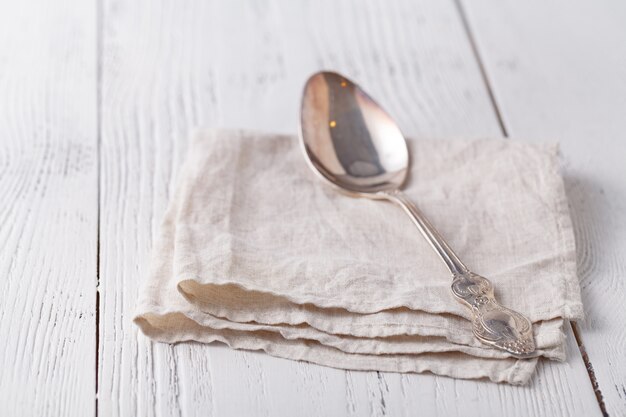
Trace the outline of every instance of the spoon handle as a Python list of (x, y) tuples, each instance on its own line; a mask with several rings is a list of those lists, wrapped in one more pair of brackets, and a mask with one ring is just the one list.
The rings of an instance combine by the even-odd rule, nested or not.
[(408, 215), (424, 237), (446, 265), (453, 277), (451, 289), (456, 298), (470, 309), (472, 314), (472, 326), (474, 335), (482, 342), (506, 351), (516, 356), (525, 357), (533, 353), (535, 348), (531, 321), (521, 314), (503, 306), (495, 299), (493, 286), (489, 280), (472, 272), (464, 265), (438, 232), (416, 206), (401, 191), (385, 192), (385, 197), (401, 206)]

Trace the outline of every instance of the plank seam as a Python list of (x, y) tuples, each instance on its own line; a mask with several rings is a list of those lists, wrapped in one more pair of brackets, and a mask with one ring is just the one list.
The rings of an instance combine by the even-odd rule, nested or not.
[(605, 417), (609, 417), (601, 390), (592, 365), (582, 340), (577, 324), (574, 322), (570, 322), (575, 339), (580, 352), (591, 383), (602, 414)]
[(462, 25), (467, 37), (473, 54), (479, 69), (480, 74), (486, 89), (493, 109), (502, 133), (505, 138), (509, 137), (508, 131), (504, 122), (503, 117), (496, 99), (485, 67), (472, 31), (470, 27), (469, 22), (464, 9), (461, 3), (461, 0), (454, 0)]
[(98, 400), (99, 386), (100, 346), (100, 266), (101, 244), (101, 209), (102, 155), (101, 149), (102, 139), (102, 70), (103, 48), (103, 0), (95, 0), (96, 6), (96, 69), (96, 119), (97, 185), (96, 199), (97, 197), (96, 218), (96, 281), (95, 289), (96, 293), (95, 302), (95, 391), (94, 399), (95, 403), (95, 417), (99, 416), (99, 404)]

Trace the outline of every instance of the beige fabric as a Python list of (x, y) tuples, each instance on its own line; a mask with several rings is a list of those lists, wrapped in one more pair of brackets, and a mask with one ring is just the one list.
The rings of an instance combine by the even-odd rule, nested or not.
[[(451, 296), (449, 273), (401, 210), (389, 203), (345, 197), (323, 184), (307, 167), (296, 137), (239, 131), (200, 131), (193, 142), (153, 252), (152, 269), (140, 294), (136, 322), (147, 336), (163, 342), (197, 341), (206, 342), (220, 341), (238, 349), (263, 350), (272, 355), (346, 369), (404, 372), (429, 372), (459, 378), (487, 378), (493, 381), (520, 384), (528, 382), (536, 366), (537, 358), (519, 360), (478, 343), (472, 335), (468, 311)], [(576, 270), (573, 233), (558, 165), (556, 146), (534, 146), (506, 139), (463, 141), (410, 141), (412, 163), (411, 178), (404, 191), (413, 199), (470, 268), (493, 281), (500, 301), (532, 318), (539, 355), (564, 361), (563, 319), (579, 319), (583, 315)]]

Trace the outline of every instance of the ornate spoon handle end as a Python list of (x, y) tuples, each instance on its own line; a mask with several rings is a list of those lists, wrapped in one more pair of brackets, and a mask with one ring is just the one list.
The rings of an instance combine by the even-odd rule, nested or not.
[(455, 274), (452, 286), (452, 291), (456, 298), (471, 309), (473, 316), (472, 322), (474, 335), (482, 342), (506, 351), (518, 357), (527, 357), (535, 351), (535, 346), (532, 329), (532, 325), (529, 319), (519, 313), (502, 306), (494, 297), (493, 287), (489, 280), (471, 272)]

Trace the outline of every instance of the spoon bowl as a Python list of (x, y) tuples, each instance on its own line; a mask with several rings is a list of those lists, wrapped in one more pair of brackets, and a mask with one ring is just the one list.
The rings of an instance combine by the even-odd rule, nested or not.
[(321, 72), (313, 75), (305, 85), (301, 109), (301, 133), (305, 151), (315, 170), (325, 179), (342, 190), (367, 197), (380, 198), (379, 193), (400, 188), (406, 179), (409, 166), (409, 156), (406, 141), (393, 119), (370, 97), (357, 85), (341, 75), (333, 72)]

